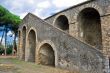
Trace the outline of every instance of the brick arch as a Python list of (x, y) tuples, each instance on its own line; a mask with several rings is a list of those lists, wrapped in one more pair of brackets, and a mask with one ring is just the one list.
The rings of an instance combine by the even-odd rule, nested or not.
[(67, 15), (65, 14), (60, 14), (56, 16), (53, 22), (53, 25), (58, 28), (60, 28), (60, 29), (65, 31), (68, 32), (69, 32), (69, 19)]
[(27, 27), (24, 25), (22, 28), (22, 60), (25, 60), (25, 53), (26, 41), (26, 35)]
[(46, 40), (42, 41), (40, 44), (40, 41), (36, 51), (37, 60), (36, 60), (39, 65), (39, 57), (40, 59), (39, 54), (42, 46), (46, 44), (50, 45), (53, 51), (54, 51), (55, 61), (55, 66), (58, 66), (58, 60), (57, 56), (58, 58), (57, 54), (57, 50), (53, 42), (49, 40)]
[(27, 29), (26, 40), (26, 42), (30, 31), (33, 30), (35, 32), (36, 36), (36, 43), (38, 43), (37, 34), (37, 29), (33, 27), (29, 27), (31, 28)]
[(78, 8), (77, 15), (75, 16), (79, 15), (80, 12), (86, 8), (93, 8), (98, 11), (100, 15), (104, 15), (104, 10), (103, 12), (102, 6), (101, 8), (98, 4), (94, 4), (90, 3), (92, 4), (87, 4), (84, 6)]
[(35, 28), (33, 27), (31, 27), (28, 32), (27, 35), (26, 40), (27, 38), (27, 42), (26, 45), (27, 43), (26, 47), (27, 45), (26, 52), (26, 61), (35, 62), (35, 56), (36, 52), (34, 51), (36, 51), (37, 39), (37, 32)]
[(85, 8), (81, 11), (80, 12), (77, 17), (78, 26), (79, 36), (82, 40), (91, 45), (95, 47), (100, 50), (102, 49), (102, 36), (101, 25), (101, 21), (100, 14), (98, 10), (92, 7), (89, 7)]
[(27, 25), (26, 24), (22, 24), (24, 25), (21, 27), (22, 30), (24, 26), (25, 27), (27, 31)]

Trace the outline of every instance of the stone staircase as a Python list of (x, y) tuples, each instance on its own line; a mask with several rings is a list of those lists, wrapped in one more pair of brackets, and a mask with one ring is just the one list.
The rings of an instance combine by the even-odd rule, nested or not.
[(22, 22), (29, 25), (27, 25), (29, 28), (32, 27), (36, 28), (37, 32), (37, 35), (38, 41), (42, 42), (43, 40), (47, 40), (47, 39), (52, 41), (55, 45), (57, 53), (57, 64), (56, 66), (58, 67), (67, 69), (72, 70), (78, 70), (79, 72), (80, 73), (104, 73), (105, 69), (105, 58), (102, 53), (103, 52), (101, 52), (97, 49), (86, 43), (78, 39), (77, 39), (69, 34), (49, 24), (45, 21), (30, 13), (23, 19), (26, 21)]

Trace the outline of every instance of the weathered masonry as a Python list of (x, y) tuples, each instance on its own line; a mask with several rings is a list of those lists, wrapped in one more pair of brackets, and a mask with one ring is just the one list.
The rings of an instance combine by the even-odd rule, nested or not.
[(79, 72), (80, 73), (109, 73), (110, 59), (110, 0), (90, 0), (85, 2), (69, 8), (57, 13), (52, 16), (49, 17), (44, 20), (41, 19), (34, 15), (30, 13), (24, 18), (22, 23), (18, 31), (19, 35), (18, 52), (18, 58), (21, 60), (32, 62), (39, 64), (52, 66), (66, 69), (74, 71), (74, 70)]

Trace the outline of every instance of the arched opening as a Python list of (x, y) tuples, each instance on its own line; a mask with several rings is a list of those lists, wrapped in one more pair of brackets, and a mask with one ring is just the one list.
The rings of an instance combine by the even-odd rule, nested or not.
[(24, 25), (22, 32), (22, 59), (25, 60), (25, 51), (26, 39), (26, 27)]
[(21, 33), (22, 32), (18, 31), (18, 50), (20, 48), (21, 38)]
[(79, 27), (79, 36), (86, 42), (91, 45), (96, 47), (96, 48), (101, 50), (102, 48), (102, 38), (101, 25), (100, 14), (99, 13), (96, 9), (92, 8), (87, 8), (83, 9), (80, 13), (78, 17)]
[(69, 25), (67, 17), (63, 15), (62, 15), (58, 17), (55, 22), (54, 25), (59, 28), (63, 30), (68, 32), (69, 30)]
[(51, 47), (52, 46), (46, 43), (40, 47), (39, 54), (39, 63), (43, 65), (54, 66), (55, 66), (55, 57), (53, 48)]
[(18, 46), (17, 51), (18, 49), (17, 54), (19, 59), (20, 57), (20, 53), (21, 45), (20, 47), (21, 43), (21, 33), (19, 29), (18, 34)]
[(36, 34), (34, 30), (30, 30), (28, 37), (28, 51), (29, 49), (28, 55), (29, 53), (28, 57), (28, 61), (31, 62), (35, 62), (35, 55), (36, 43)]

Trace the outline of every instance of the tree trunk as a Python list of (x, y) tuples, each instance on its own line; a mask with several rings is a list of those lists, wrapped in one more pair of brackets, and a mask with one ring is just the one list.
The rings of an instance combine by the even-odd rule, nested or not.
[(7, 52), (7, 29), (5, 25), (5, 57), (7, 55), (6, 50)]

